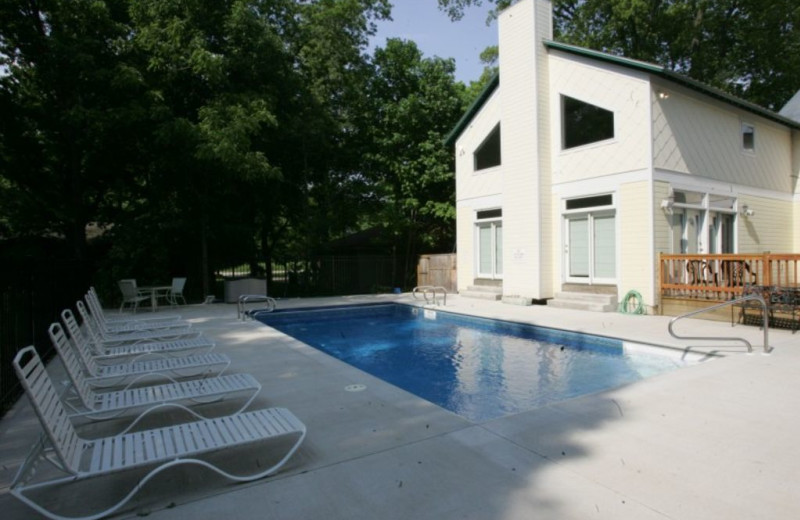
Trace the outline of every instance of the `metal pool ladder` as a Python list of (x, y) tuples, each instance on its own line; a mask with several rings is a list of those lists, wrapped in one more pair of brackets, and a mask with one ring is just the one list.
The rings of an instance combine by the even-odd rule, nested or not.
[[(446, 306), (447, 289), (441, 286), (429, 286), (417, 286), (412, 290), (412, 294), (415, 299), (418, 298), (417, 294), (421, 292), (426, 303), (431, 303), (438, 306), (439, 304), (439, 300), (437, 294), (441, 291), (442, 303), (441, 305)], [(428, 298), (430, 294), (431, 299)]]
[[(239, 296), (237, 304), (237, 319), (245, 321), (247, 317), (253, 318), (254, 314), (262, 312), (273, 312), (277, 306), (277, 301), (273, 298), (265, 295), (249, 294), (244, 294)], [(266, 306), (262, 309), (253, 309), (248, 311), (245, 306), (249, 303), (264, 303)]]
[(681, 340), (710, 340), (741, 341), (748, 347), (748, 353), (752, 353), (753, 349), (752, 344), (744, 338), (736, 337), (702, 337), (680, 336), (673, 331), (673, 325), (679, 320), (742, 302), (749, 300), (757, 300), (761, 305), (763, 309), (764, 323), (763, 322), (764, 338), (763, 348), (766, 355), (771, 352), (768, 341), (768, 333), (769, 325), (768, 308), (763, 296), (756, 294), (751, 294), (712, 306), (687, 313), (676, 317), (670, 320), (668, 327), (669, 333), (675, 338)]

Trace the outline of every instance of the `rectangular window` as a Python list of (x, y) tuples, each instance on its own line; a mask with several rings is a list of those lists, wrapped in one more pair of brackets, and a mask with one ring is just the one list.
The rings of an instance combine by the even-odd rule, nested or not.
[(604, 195), (585, 197), (574, 199), (570, 199), (566, 201), (566, 210), (573, 210), (598, 207), (609, 206), (613, 205), (613, 196), (609, 193), (608, 195)]
[(562, 121), (562, 148), (567, 149), (614, 138), (614, 112), (602, 108), (567, 96), (561, 95)]
[(755, 152), (755, 128), (752, 124), (742, 123), (741, 127), (742, 141), (742, 146), (743, 150), (750, 152)]
[(487, 210), (477, 211), (476, 218), (478, 220), (482, 220), (498, 218), (502, 217), (502, 209), (493, 209), (491, 210)]

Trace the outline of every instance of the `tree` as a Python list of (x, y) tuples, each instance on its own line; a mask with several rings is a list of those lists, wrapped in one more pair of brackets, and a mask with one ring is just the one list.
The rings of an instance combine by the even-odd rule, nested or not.
[(100, 2), (85, 0), (22, 3), (6, 0), (0, 3), (0, 82), (0, 105), (3, 115), (0, 119), (0, 199), (6, 218), (6, 233), (11, 236), (56, 234), (66, 238), (76, 259), (85, 258), (87, 223), (102, 220), (103, 208), (109, 203), (105, 195), (125, 175), (138, 170), (140, 146), (139, 135), (146, 132), (149, 101), (141, 96), (144, 88), (125, 39), (129, 31), (124, 1)]
[(466, 91), (465, 100), (467, 105), (473, 102), (485, 88), (491, 80), (499, 71), (498, 61), (499, 55), (499, 49), (497, 45), (487, 47), (480, 55), (480, 61), (485, 65), (481, 75), (478, 80), (471, 81)]
[[(800, 87), (800, 6), (792, 0), (553, 0), (555, 37), (562, 41), (610, 53), (655, 63), (773, 110), (779, 109)], [(483, 0), (439, 0), (439, 6), (455, 19), (462, 15), (465, 7), (484, 4)], [(510, 4), (508, 0), (485, 0), (499, 10)]]
[(463, 112), (464, 86), (454, 80), (455, 63), (452, 59), (424, 58), (414, 42), (390, 39), (384, 48), (376, 48), (373, 60), (374, 70), (368, 89), (368, 120), (362, 123), (364, 127), (372, 129), (372, 149), (367, 155), (369, 174), (373, 182), (379, 210), (377, 222), (399, 239), (409, 267), (421, 247), (451, 250), (453, 242), (454, 196), (453, 158), (441, 143)]
[(390, 5), (387, 0), (325, 0), (299, 5), (296, 32), (287, 40), (294, 57), (303, 93), (298, 97), (296, 117), (284, 127), (290, 129), (287, 136), (295, 145), (283, 148), (293, 152), (282, 160), (285, 169), (290, 169), (305, 202), (286, 224), (283, 235), (292, 236), (295, 241), (291, 248), (293, 253), (307, 256), (318, 253), (322, 245), (354, 228), (364, 211), (364, 204), (369, 197), (369, 189), (364, 181), (362, 170), (363, 157), (369, 146), (368, 133), (357, 122), (363, 101), (370, 71), (365, 53), (369, 37), (376, 32), (375, 20), (389, 17)]

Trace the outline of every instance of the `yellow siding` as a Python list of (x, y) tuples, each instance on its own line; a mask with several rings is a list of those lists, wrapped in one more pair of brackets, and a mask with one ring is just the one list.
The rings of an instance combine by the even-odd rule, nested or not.
[(554, 193), (550, 198), (549, 204), (550, 208), (549, 213), (550, 225), (548, 226), (549, 232), (552, 238), (552, 246), (550, 249), (548, 259), (552, 267), (549, 282), (552, 291), (544, 297), (553, 297), (555, 292), (560, 291), (562, 282), (564, 278), (564, 263), (562, 237), (562, 220), (560, 212), (560, 207), (561, 199), (559, 195)]
[(652, 209), (653, 227), (653, 243), (654, 251), (652, 265), (652, 282), (654, 294), (653, 305), (659, 307), (659, 312), (654, 312), (663, 314), (660, 292), (659, 279), (660, 273), (659, 256), (662, 252), (666, 254), (672, 252), (672, 234), (670, 218), (660, 206), (662, 200), (666, 199), (670, 194), (670, 185), (666, 182), (655, 181), (653, 184), (653, 193), (652, 197), (653, 203)]
[(796, 130), (792, 132), (792, 169), (791, 182), (794, 195), (793, 221), (793, 241), (794, 247), (792, 251), (796, 253), (800, 252), (800, 131)]
[(654, 249), (656, 257), (660, 253), (672, 253), (671, 249), (672, 239), (670, 218), (660, 206), (662, 200), (667, 199), (670, 194), (670, 185), (666, 182), (655, 181), (653, 188), (653, 212), (654, 234)]
[[(503, 175), (503, 164), (497, 167), (475, 171), (473, 155), (475, 150), (482, 142), (500, 120), (498, 88), (482, 108), (456, 142), (455, 150), (456, 158), (456, 207), (457, 215), (456, 232), (457, 254), (457, 276), (458, 290), (464, 290), (473, 283), (475, 275), (475, 211), (500, 207)], [(501, 126), (501, 140), (505, 137)]]
[(655, 293), (652, 280), (653, 268), (652, 246), (653, 242), (651, 220), (644, 217), (650, 214), (652, 201), (649, 182), (635, 182), (620, 185), (618, 194), (617, 215), (619, 234), (619, 245), (618, 250), (622, 252), (618, 261), (619, 282), (618, 286), (620, 298), (630, 290), (636, 290), (641, 294), (645, 304), (651, 307), (655, 304)]
[[(606, 175), (649, 168), (650, 137), (648, 133), (650, 89), (647, 79), (621, 73), (613, 67), (563, 53), (551, 52), (549, 59), (551, 84), (550, 91), (551, 116), (553, 161), (553, 182), (560, 183), (600, 177)], [(562, 94), (614, 112), (615, 133), (612, 139), (562, 151), (561, 137), (562, 133), (561, 100)]]
[(754, 215), (748, 217), (740, 215), (737, 219), (739, 253), (761, 253), (767, 251), (775, 253), (783, 253), (796, 252), (795, 239), (797, 223), (796, 214), (796, 203), (768, 198), (751, 196), (740, 196), (739, 201), (739, 207), (746, 205), (754, 211)]
[[(750, 113), (738, 110), (728, 105), (721, 105), (670, 85), (669, 90), (657, 86), (653, 93), (653, 161), (656, 168), (720, 181), (789, 193), (793, 188), (787, 172), (791, 171), (791, 130)], [(744, 122), (755, 126), (755, 153), (747, 152), (742, 149), (741, 126)], [(659, 98), (658, 92), (668, 93), (668, 97), (664, 99)]]
[(456, 220), (457, 246), (457, 290), (462, 291), (472, 284), (475, 270), (474, 259), (475, 259), (474, 238), (474, 210), (470, 206), (457, 206)]
[[(456, 170), (456, 192), (457, 200), (465, 200), (500, 192), (502, 184), (502, 164), (496, 167), (475, 171), (474, 166), (474, 152), (480, 145), (500, 120), (499, 87), (474, 117), (470, 124), (463, 132), (455, 144)], [(501, 125), (501, 140), (506, 137)]]

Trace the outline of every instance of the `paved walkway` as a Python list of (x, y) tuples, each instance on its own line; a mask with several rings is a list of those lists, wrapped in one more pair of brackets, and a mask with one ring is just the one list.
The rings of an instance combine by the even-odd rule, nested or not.
[[(699, 320), (684, 320), (677, 329), (687, 335), (743, 335), (754, 344), (757, 353), (745, 355), (742, 345), (675, 341), (666, 333), (668, 318), (595, 313), (539, 307), (520, 307), (449, 296), (447, 310), (584, 331), (724, 356), (627, 386), (476, 425), (257, 323), (237, 321), (235, 306), (225, 304), (185, 306), (179, 312), (219, 343), (217, 349), (234, 359), (230, 370), (251, 372), (265, 384), (261, 396), (252, 406), (287, 406), (308, 425), (308, 439), (286, 468), (274, 477), (243, 485), (232, 485), (201, 469), (176, 470), (156, 478), (116, 517), (133, 518), (146, 513), (153, 520), (204, 519), (588, 519), (788, 519), (800, 517), (800, 499), (795, 498), (800, 475), (800, 334), (770, 330), (771, 355), (761, 355), (762, 333), (756, 328)], [(5, 520), (37, 517), (7, 494), (7, 485), (39, 428), (24, 399), (0, 423), (0, 509)], [(105, 497), (120, 492), (126, 479), (115, 477), (50, 493), (60, 511), (101, 503)], [(280, 306), (395, 299), (389, 296), (279, 302)], [(234, 465), (275, 456), (270, 448), (227, 458)], [(109, 423), (85, 428), (87, 437), (119, 425)], [(351, 383), (367, 386), (364, 392), (344, 391)]]

